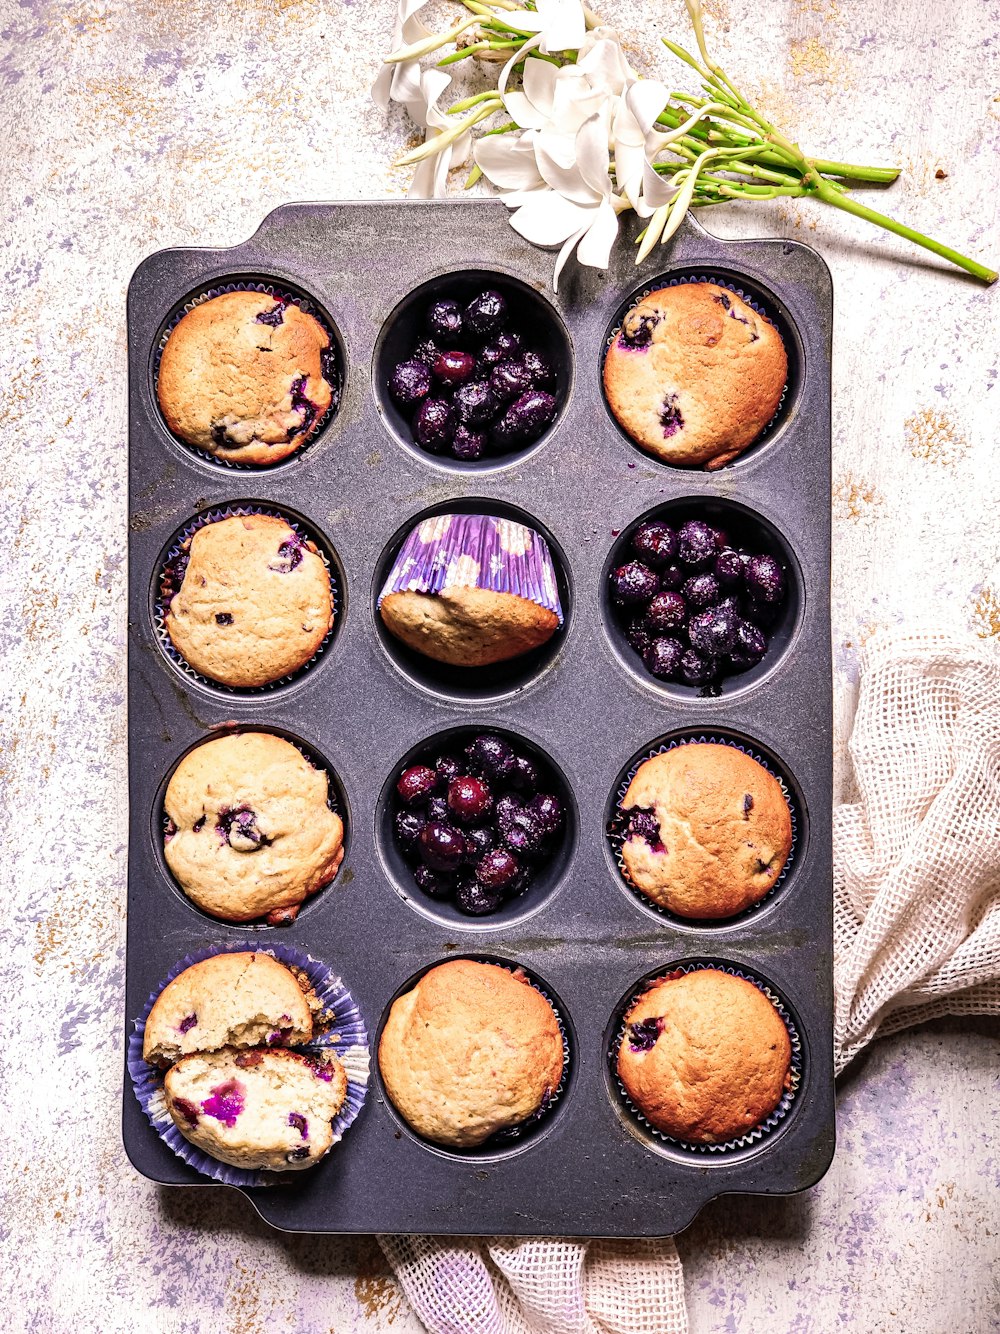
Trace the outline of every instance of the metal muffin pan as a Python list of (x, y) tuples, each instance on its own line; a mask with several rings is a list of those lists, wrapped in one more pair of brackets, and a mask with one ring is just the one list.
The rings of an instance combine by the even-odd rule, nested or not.
[[(130, 438), (129, 637), (130, 850), (125, 1033), (166, 972), (192, 948), (285, 941), (338, 968), (374, 1038), (368, 1102), (342, 1143), (316, 1168), (291, 1182), (246, 1191), (263, 1219), (298, 1231), (623, 1236), (665, 1235), (685, 1227), (708, 1200), (725, 1193), (789, 1194), (816, 1183), (833, 1154), (830, 569), (831, 282), (824, 262), (808, 247), (788, 241), (721, 242), (690, 221), (638, 271), (630, 244), (619, 245), (607, 273), (570, 265), (557, 296), (550, 293), (551, 258), (516, 236), (499, 201), (287, 205), (269, 216), (250, 240), (232, 249), (173, 249), (150, 256), (136, 271), (128, 293)], [(164, 781), (187, 749), (225, 725), (274, 728), (324, 759), (336, 775), (348, 851), (338, 877), (286, 928), (217, 924), (188, 903), (169, 878), (158, 842)], [(510, 1145), (460, 1154), (423, 1143), (386, 1103), (373, 1054), (388, 1005), (408, 981), (437, 962), (464, 954), (522, 965), (558, 1002), (572, 1056), (565, 1087), (551, 1113)], [(618, 877), (605, 835), (609, 798), (630, 760), (667, 739), (715, 732), (768, 754), (794, 787), (799, 838), (793, 868), (772, 900), (729, 924), (682, 923), (647, 912)], [(765, 980), (786, 1005), (802, 1040), (802, 1081), (788, 1115), (756, 1144), (719, 1154), (694, 1154), (648, 1136), (617, 1097), (608, 1052), (622, 1006), (642, 979), (694, 960), (718, 960)], [(667, 468), (632, 446), (609, 416), (600, 384), (605, 341), (631, 296), (674, 277), (713, 275), (742, 288), (779, 316), (794, 366), (785, 402), (766, 439), (718, 473)], [(229, 281), (265, 280), (307, 294), (337, 331), (344, 381), (339, 410), (307, 450), (270, 470), (224, 467), (192, 452), (168, 432), (155, 402), (154, 354), (164, 326), (188, 297)], [(681, 501), (691, 508), (735, 504), (769, 524), (792, 556), (796, 596), (775, 657), (712, 697), (666, 687), (649, 677), (618, 634), (603, 587), (613, 544), (646, 513)], [(189, 677), (165, 656), (152, 620), (159, 561), (173, 534), (201, 512), (241, 502), (288, 509), (332, 552), (340, 578), (339, 627), (313, 667), (272, 690), (237, 693)], [(385, 836), (384, 794), (402, 759), (440, 732), (469, 727), (506, 729), (543, 753), (571, 790), (572, 823), (554, 876), (499, 918), (463, 919), (407, 890)], [(376, 370), (413, 293), (448, 289), (472, 271), (533, 292), (532, 329), (551, 310), (551, 336), (564, 345), (562, 410), (545, 438), (522, 455), (477, 467), (432, 458), (402, 441)], [(380, 627), (374, 605), (387, 559), (414, 517), (446, 507), (517, 510), (552, 537), (570, 613), (553, 649), (482, 680), (434, 670), (402, 652)], [(125, 1077), (124, 1146), (139, 1172), (163, 1184), (207, 1185), (154, 1134)]]

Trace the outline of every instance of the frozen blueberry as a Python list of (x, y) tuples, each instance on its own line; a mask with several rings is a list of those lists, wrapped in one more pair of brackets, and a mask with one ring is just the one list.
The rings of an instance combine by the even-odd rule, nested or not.
[(414, 359), (397, 364), (392, 371), (389, 382), (389, 390), (395, 402), (402, 407), (412, 407), (424, 400), (430, 392), (432, 382), (431, 373), (424, 361)]
[(478, 357), (478, 366), (482, 376), (487, 379), (493, 368), (501, 361), (513, 354), (501, 346), (499, 338), (493, 342), (487, 344), (480, 351)]
[(683, 644), (674, 637), (663, 636), (653, 639), (643, 655), (643, 661), (648, 671), (659, 679), (668, 680), (676, 678), (680, 671), (684, 650)]
[(401, 801), (408, 806), (421, 805), (434, 790), (438, 782), (438, 776), (435, 770), (423, 765), (414, 765), (404, 770), (397, 781), (396, 790)]
[(449, 809), (453, 816), (463, 823), (481, 823), (490, 814), (493, 803), (492, 796), (487, 785), (482, 779), (472, 776), (458, 776), (449, 784), (447, 800)]
[(660, 573), (659, 586), (662, 591), (676, 591), (680, 589), (688, 576), (688, 572), (686, 568), (672, 561)]
[(502, 891), (488, 887), (475, 878), (460, 885), (455, 896), (455, 903), (459, 910), (470, 915), (482, 916), (490, 914), (498, 910), (502, 903)]
[(721, 528), (713, 528), (715, 539), (716, 547), (719, 552), (731, 546), (727, 531)]
[(715, 607), (703, 611), (692, 617), (688, 625), (688, 632), (692, 647), (708, 657), (714, 657), (728, 654), (734, 646), (739, 619), (732, 609)]
[(534, 762), (528, 756), (518, 755), (515, 759), (513, 768), (509, 776), (510, 785), (526, 796), (532, 796), (537, 790), (540, 779), (538, 768)]
[(459, 420), (468, 426), (477, 426), (487, 424), (496, 413), (498, 405), (487, 380), (475, 380), (460, 385), (455, 391), (452, 401)]
[(726, 546), (717, 554), (713, 567), (713, 572), (720, 585), (727, 586), (735, 585), (743, 577), (744, 563), (740, 553)]
[(742, 619), (740, 600), (738, 596), (731, 594), (721, 599), (716, 605), (719, 609), (729, 609), (736, 614), (738, 619)]
[(460, 341), (463, 329), (463, 316), (459, 306), (455, 301), (443, 300), (432, 303), (427, 312), (426, 327), (432, 338), (442, 347), (454, 347)]
[(432, 366), (432, 374), (437, 381), (448, 387), (455, 387), (471, 379), (476, 369), (476, 362), (474, 357), (465, 352), (457, 350), (446, 350), (439, 353)]
[(632, 538), (632, 547), (636, 556), (651, 568), (661, 570), (676, 556), (678, 543), (677, 534), (665, 522), (651, 521), (639, 526)]
[(436, 871), (425, 865), (418, 865), (413, 873), (415, 883), (424, 893), (433, 898), (442, 899), (450, 897), (454, 890), (454, 882), (452, 876)]
[(538, 794), (529, 801), (525, 808), (531, 815), (541, 821), (547, 834), (554, 834), (561, 828), (564, 820), (564, 813), (563, 804), (554, 794)]
[(647, 625), (645, 618), (637, 618), (629, 623), (625, 631), (626, 640), (640, 655), (644, 654), (651, 644), (653, 639), (653, 635)]
[(485, 340), (494, 338), (502, 330), (507, 314), (507, 302), (501, 293), (493, 289), (488, 289), (480, 293), (469, 302), (464, 313), (464, 325), (474, 336)]
[(420, 855), (425, 864), (434, 870), (448, 872), (456, 870), (462, 861), (465, 853), (465, 845), (464, 836), (457, 830), (448, 825), (438, 822), (429, 822), (419, 834)]
[(462, 773), (462, 767), (458, 758), (450, 753), (445, 753), (435, 758), (432, 765), (439, 777), (439, 786), (446, 790), (451, 781)]
[(680, 660), (680, 676), (685, 683), (692, 686), (706, 685), (715, 680), (718, 673), (717, 664), (713, 658), (703, 655), (693, 648), (689, 648), (683, 654)]
[(651, 600), (646, 613), (645, 624), (653, 636), (663, 635), (684, 625), (688, 613), (687, 603), (684, 596), (675, 592), (660, 592)]
[(515, 758), (513, 750), (507, 742), (500, 737), (493, 734), (479, 734), (466, 749), (466, 755), (474, 772), (488, 779), (505, 780), (513, 770)]
[(554, 367), (547, 355), (536, 350), (527, 350), (523, 356), (524, 363), (532, 377), (533, 384), (538, 388), (550, 390), (555, 386), (556, 376)]
[(504, 358), (493, 368), (489, 381), (491, 390), (498, 402), (506, 402), (527, 393), (533, 386), (532, 378), (522, 358)]
[(403, 810), (396, 813), (394, 821), (394, 828), (396, 836), (404, 855), (415, 857), (419, 855), (419, 849), (417, 843), (420, 834), (427, 822), (425, 816), (415, 810)]
[(501, 835), (514, 826), (523, 809), (523, 803), (519, 798), (509, 793), (505, 793), (498, 798), (495, 809), (495, 821)]
[(487, 434), (460, 423), (456, 428), (450, 451), (454, 457), (462, 461), (473, 462), (478, 461), (485, 453), (488, 442)]
[(427, 800), (426, 813), (428, 820), (446, 824), (450, 823), (450, 814), (447, 803), (446, 796), (436, 795)]
[(647, 566), (637, 561), (631, 561), (613, 570), (610, 577), (613, 601), (620, 607), (635, 606), (650, 602), (659, 590), (659, 580), (656, 574)]
[(494, 830), (488, 825), (482, 825), (472, 827), (464, 831), (466, 846), (466, 861), (475, 865), (484, 856), (494, 848), (496, 839)]
[(734, 666), (743, 670), (755, 665), (763, 659), (767, 650), (767, 639), (758, 627), (742, 619), (737, 626), (734, 644), (730, 652), (730, 659)]
[(678, 532), (678, 556), (681, 563), (693, 566), (705, 566), (716, 557), (716, 547), (714, 530), (707, 524), (697, 520), (691, 520), (684, 524)]
[(745, 578), (748, 592), (754, 598), (766, 603), (777, 603), (783, 598), (785, 590), (785, 578), (781, 565), (771, 555), (758, 555), (751, 558), (747, 565)]
[(718, 602), (720, 594), (719, 582), (713, 574), (705, 572), (694, 575), (683, 584), (683, 594), (693, 608), (703, 608), (708, 607)]
[(537, 389), (531, 389), (514, 400), (503, 415), (494, 423), (493, 438), (498, 448), (508, 449), (531, 443), (539, 438), (554, 418), (556, 411), (556, 402), (550, 393)]
[(437, 398), (425, 398), (418, 409), (413, 425), (415, 441), (423, 448), (434, 453), (445, 451), (453, 440), (457, 420), (455, 410), (446, 400)]
[(500, 831), (503, 841), (511, 851), (531, 857), (544, 851), (546, 841), (549, 831), (547, 822), (539, 812), (526, 806), (517, 814), (509, 827)]
[(437, 344), (430, 338), (424, 338), (419, 341), (414, 349), (411, 359), (422, 362), (428, 369), (432, 368), (441, 351)]
[(476, 879), (486, 888), (503, 892), (508, 890), (516, 879), (521, 868), (517, 858), (507, 849), (496, 849), (487, 853), (476, 865)]
[(512, 330), (502, 330), (491, 342), (490, 347), (499, 351), (501, 355), (498, 359), (517, 356), (522, 350), (523, 345), (521, 337), (518, 333)]

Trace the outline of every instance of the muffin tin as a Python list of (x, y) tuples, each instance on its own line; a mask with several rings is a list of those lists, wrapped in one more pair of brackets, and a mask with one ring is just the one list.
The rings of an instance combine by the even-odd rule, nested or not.
[[(374, 1061), (367, 1102), (343, 1143), (303, 1178), (246, 1191), (261, 1215), (275, 1226), (296, 1231), (639, 1236), (679, 1231), (709, 1199), (728, 1192), (788, 1194), (816, 1183), (833, 1156), (830, 569), (830, 274), (810, 248), (790, 241), (719, 242), (690, 221), (638, 271), (624, 239), (606, 272), (570, 265), (557, 296), (550, 292), (552, 257), (521, 240), (499, 201), (287, 205), (270, 215), (250, 241), (228, 250), (180, 249), (155, 253), (136, 270), (128, 295), (130, 389), (129, 685), (130, 821), (126, 1036), (153, 987), (185, 954), (214, 945), (288, 943), (336, 967), (361, 1008), (375, 1048), (390, 1001), (433, 963), (463, 955), (519, 965), (558, 1003), (571, 1054), (565, 1087), (551, 1112), (509, 1145), (461, 1153), (426, 1145), (388, 1107)], [(173, 886), (158, 845), (165, 778), (192, 745), (229, 726), (276, 730), (328, 764), (346, 821), (346, 858), (335, 880), (287, 927), (235, 927), (205, 917)], [(717, 473), (673, 469), (645, 455), (622, 435), (605, 407), (600, 370), (608, 337), (633, 297), (674, 278), (712, 276), (750, 294), (778, 323), (790, 353), (790, 383), (776, 421), (744, 456)], [(768, 757), (792, 790), (798, 823), (795, 859), (777, 894), (729, 924), (686, 923), (647, 911), (617, 873), (605, 829), (613, 795), (628, 765), (671, 739), (721, 735)], [(801, 1081), (786, 1116), (754, 1143), (701, 1154), (649, 1135), (618, 1094), (610, 1060), (624, 1008), (643, 980), (705, 960), (748, 972), (779, 996), (801, 1039)], [(224, 466), (189, 449), (168, 432), (155, 400), (156, 351), (165, 328), (187, 300), (231, 282), (264, 282), (308, 297), (336, 331), (343, 377), (340, 407), (307, 449), (270, 469)], [(439, 734), (467, 728), (512, 732), (543, 753), (571, 792), (569, 834), (551, 875), (497, 917), (463, 918), (424, 898), (399, 875), (384, 815), (385, 795), (404, 758)], [(253, 692), (224, 689), (182, 670), (165, 652), (154, 621), (159, 567), (176, 534), (202, 513), (243, 505), (279, 510), (299, 519), (328, 552), (338, 580), (338, 621), (324, 652), (291, 680)], [(794, 593), (773, 654), (714, 696), (657, 682), (621, 638), (605, 593), (613, 548), (644, 515), (734, 506), (787, 554)], [(383, 367), (420, 299), (474, 287), (479, 279), (530, 292), (531, 318), (562, 357), (561, 411), (546, 436), (522, 455), (470, 465), (430, 457), (407, 442), (383, 390)], [(455, 507), (520, 517), (550, 536), (563, 587), (566, 626), (532, 661), (474, 676), (418, 661), (382, 631), (374, 603), (394, 548), (417, 517)], [(124, 1144), (137, 1170), (161, 1184), (208, 1184), (153, 1133), (125, 1079)]]

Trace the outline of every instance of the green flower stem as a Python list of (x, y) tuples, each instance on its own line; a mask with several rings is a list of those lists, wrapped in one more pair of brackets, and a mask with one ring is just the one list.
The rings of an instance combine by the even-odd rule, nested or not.
[(849, 196), (830, 191), (829, 182), (821, 181), (817, 191), (819, 197), (825, 202), (883, 228), (928, 250), (962, 269), (987, 284), (993, 284), (998, 278), (997, 272), (977, 262), (909, 227), (860, 203)]
[(854, 180), (890, 184), (897, 180), (900, 174), (900, 167), (869, 167), (814, 158), (812, 163), (821, 174)]
[(497, 101), (496, 90), (489, 90), (469, 97), (452, 105), (448, 110), (448, 114), (454, 114), (469, 110), (475, 106), (488, 101)]

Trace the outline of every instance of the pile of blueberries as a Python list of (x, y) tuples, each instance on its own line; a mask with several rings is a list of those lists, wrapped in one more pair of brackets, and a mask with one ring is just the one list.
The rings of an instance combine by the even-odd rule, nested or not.
[(413, 868), (413, 877), (419, 889), (434, 899), (453, 899), (459, 910), (475, 916), (495, 913), (505, 901), (525, 891), (544, 862), (556, 851), (565, 820), (564, 803), (554, 794), (541, 789), (545, 779), (537, 763), (496, 734), (477, 734), (461, 754), (449, 751), (407, 767), (397, 779), (394, 830), (399, 849)]
[(767, 631), (781, 614), (787, 590), (785, 569), (772, 555), (732, 544), (726, 531), (692, 519), (675, 528), (657, 519), (642, 524), (631, 537), (632, 558), (610, 572), (611, 597), (627, 638), (652, 676), (717, 693), (722, 678), (748, 670), (763, 659), (768, 649)]
[(387, 387), (398, 408), (410, 417), (414, 442), (428, 452), (470, 462), (523, 449), (541, 436), (556, 416), (556, 372), (550, 360), (541, 352), (525, 346), (520, 334), (511, 326), (507, 301), (500, 292), (490, 289), (478, 293), (464, 308), (454, 300), (437, 300), (430, 305), (425, 316), (425, 333), (408, 359), (393, 366)]

